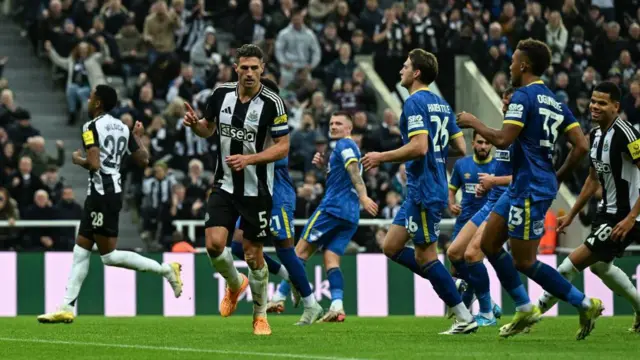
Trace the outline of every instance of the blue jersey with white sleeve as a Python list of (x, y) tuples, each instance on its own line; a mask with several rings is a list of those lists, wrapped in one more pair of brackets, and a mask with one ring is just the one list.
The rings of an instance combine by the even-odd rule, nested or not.
[[(443, 139), (442, 132), (444, 121), (455, 122), (455, 116), (445, 100), (427, 90), (418, 90), (408, 97), (403, 106), (403, 110), (399, 123), (403, 144), (407, 144), (413, 136), (426, 133), (429, 137), (427, 154), (423, 157), (412, 160), (406, 162), (407, 184), (407, 198), (418, 204), (431, 208), (442, 209), (447, 206), (447, 179), (445, 167), (445, 153), (441, 150), (446, 150), (448, 146), (442, 144)], [(445, 124), (444, 129), (448, 129)]]
[(326, 189), (325, 194), (319, 208), (336, 217), (355, 224), (359, 223), (360, 213), (360, 207), (358, 195), (351, 181), (350, 175), (347, 170), (347, 166), (354, 162), (358, 163), (361, 173), (362, 171), (362, 166), (360, 162), (361, 155), (356, 143), (349, 137), (340, 139), (336, 142), (335, 147), (330, 156), (327, 171)]
[(537, 81), (515, 90), (504, 118), (504, 123), (521, 126), (522, 130), (513, 144), (512, 161), (513, 177), (509, 190), (511, 198), (525, 199), (529, 198), (533, 201), (551, 200), (555, 198), (558, 190), (558, 184), (552, 158), (554, 145), (559, 135), (579, 125), (573, 115), (563, 103), (557, 101), (552, 93), (542, 81)]
[(295, 208), (296, 196), (294, 185), (289, 173), (288, 164), (288, 157), (275, 162), (274, 167), (274, 180), (273, 203), (273, 208), (279, 208), (283, 206), (293, 209)]
[(469, 155), (457, 160), (454, 167), (449, 185), (449, 188), (455, 191), (462, 189), (462, 200), (461, 202), (462, 212), (459, 217), (467, 219), (474, 215), (487, 201), (487, 196), (476, 197), (476, 187), (479, 183), (479, 173), (493, 174), (495, 170), (496, 162), (491, 156), (481, 162), (475, 155)]
[[(499, 149), (496, 149), (494, 155), (494, 159), (496, 163), (493, 175), (497, 177), (508, 176), (512, 176), (511, 154), (513, 146), (512, 144), (508, 149), (503, 150)], [(488, 201), (497, 201), (504, 192), (508, 190), (509, 185), (505, 185), (503, 186), (494, 186), (490, 191), (488, 195)]]

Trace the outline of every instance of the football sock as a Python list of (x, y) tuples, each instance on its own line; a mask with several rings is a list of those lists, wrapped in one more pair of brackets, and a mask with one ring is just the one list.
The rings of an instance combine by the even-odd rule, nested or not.
[(539, 261), (536, 261), (531, 267), (524, 269), (523, 273), (540, 285), (540, 286), (551, 294), (560, 299), (568, 302), (572, 305), (580, 309), (584, 309), (584, 305), (585, 295), (575, 287), (557, 271), (550, 266)]
[(618, 267), (610, 263), (599, 262), (591, 266), (591, 271), (600, 278), (606, 286), (610, 288), (614, 293), (627, 299), (631, 304), (636, 313), (640, 312), (640, 295), (628, 276)]
[(468, 282), (474, 290), (479, 302), (479, 311), (484, 314), (489, 314), (493, 315), (493, 306), (490, 293), (490, 284), (488, 274), (486, 267), (482, 260), (468, 265), (469, 278)]
[(289, 282), (288, 282), (284, 280), (280, 282), (277, 293), (282, 300), (286, 299), (290, 294), (291, 289), (290, 286)]
[[(289, 280), (289, 274), (287, 270), (279, 262), (275, 260), (267, 254), (263, 252), (263, 256), (268, 267), (268, 271), (272, 274), (277, 275), (281, 277), (286, 280)], [(233, 255), (240, 260), (244, 260), (244, 252), (242, 243), (232, 241), (231, 246), (231, 250)]]
[(249, 285), (251, 289), (252, 296), (254, 307), (254, 317), (266, 317), (267, 302), (268, 294), (267, 287), (268, 289), (268, 284), (269, 272), (266, 266), (263, 265), (263, 267), (259, 269), (249, 269)]
[[(579, 272), (575, 267), (571, 261), (569, 257), (566, 257), (557, 270), (560, 274), (570, 282), (574, 279), (575, 275)], [(545, 311), (551, 308), (557, 303), (559, 299), (551, 294), (547, 291), (545, 291), (538, 300), (538, 304), (541, 305), (542, 310)]]
[(469, 272), (468, 267), (466, 262), (463, 258), (462, 260), (451, 261), (451, 265), (455, 268), (456, 274), (455, 276), (466, 281), (468, 284), (469, 282)]
[(514, 265), (513, 257), (502, 248), (496, 255), (487, 255), (487, 258), (494, 268), (503, 288), (508, 292), (514, 301), (517, 311), (530, 311), (532, 307), (529, 297), (520, 279), (519, 274)]
[(456, 288), (455, 283), (453, 279), (444, 266), (439, 260), (434, 260), (422, 266), (422, 276), (430, 281), (434, 289), (438, 295), (444, 302), (448, 306), (452, 308), (462, 302), (460, 295)]
[(344, 280), (343, 275), (339, 267), (327, 269), (327, 276), (329, 283), (330, 290), (332, 302), (330, 309), (337, 311), (343, 309), (342, 302), (344, 294)]
[(64, 305), (75, 306), (75, 304), (84, 281), (88, 273), (90, 263), (91, 251), (85, 249), (78, 245), (75, 245), (73, 249), (73, 260), (70, 274), (68, 280), (63, 303)]
[(214, 258), (210, 258), (211, 263), (214, 268), (226, 281), (229, 288), (234, 291), (238, 290), (242, 284), (242, 278), (240, 274), (235, 267), (233, 263), (233, 259), (230, 249), (225, 247), (224, 251), (218, 256)]
[(145, 257), (137, 253), (128, 251), (115, 250), (107, 254), (100, 256), (104, 265), (124, 268), (144, 272), (150, 272), (164, 276), (168, 275), (171, 270), (170, 266), (167, 264), (161, 264), (154, 260)]
[(311, 287), (307, 278), (304, 265), (296, 255), (295, 250), (292, 246), (288, 248), (276, 248), (277, 255), (286, 269), (288, 270), (290, 280), (303, 298), (308, 297), (312, 292)]
[(409, 269), (416, 274), (424, 277), (417, 262), (415, 258), (415, 250), (409, 247), (405, 247), (399, 251), (392, 256), (390, 259), (397, 263), (404, 266)]

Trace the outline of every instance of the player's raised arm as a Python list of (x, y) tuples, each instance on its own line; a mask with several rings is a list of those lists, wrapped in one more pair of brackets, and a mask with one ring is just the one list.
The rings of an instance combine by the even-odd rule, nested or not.
[(129, 138), (128, 151), (132, 154), (132, 158), (134, 162), (138, 167), (145, 168), (148, 166), (150, 156), (148, 151), (142, 142), (141, 137), (144, 133), (144, 128), (141, 122), (137, 121), (136, 122), (132, 131)]
[[(216, 127), (215, 118), (215, 114), (208, 114), (209, 111), (205, 110), (205, 118), (199, 119), (196, 113), (188, 102), (184, 102), (186, 113), (183, 120), (183, 124), (187, 127), (191, 128), (194, 134), (202, 138), (207, 138), (211, 136), (215, 131)], [(209, 100), (215, 95), (215, 89)], [(209, 103), (207, 103), (207, 109), (211, 108), (210, 107)]]
[(564, 121), (563, 126), (565, 135), (569, 142), (571, 143), (572, 147), (561, 168), (556, 172), (556, 176), (560, 182), (578, 165), (580, 161), (587, 153), (589, 149), (589, 144), (581, 128), (571, 112), (565, 104), (561, 104), (564, 116)]
[(82, 134), (83, 145), (86, 152), (86, 158), (82, 156), (82, 151), (79, 149), (72, 153), (72, 161), (73, 163), (91, 171), (98, 171), (100, 168), (100, 157), (99, 136), (94, 122), (90, 122), (86, 124)]

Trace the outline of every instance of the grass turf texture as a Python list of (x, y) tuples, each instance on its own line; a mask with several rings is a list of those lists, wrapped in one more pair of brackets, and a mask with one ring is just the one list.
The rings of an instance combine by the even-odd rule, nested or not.
[(343, 324), (319, 324), (308, 327), (297, 327), (292, 325), (298, 318), (293, 316), (269, 316), (274, 335), (267, 337), (252, 336), (251, 318), (246, 316), (226, 318), (204, 316), (189, 318), (170, 318), (151, 316), (143, 316), (132, 318), (108, 318), (97, 316), (81, 316), (72, 324), (38, 324), (35, 317), (20, 316), (15, 318), (0, 318), (0, 359), (64, 359), (187, 359), (278, 358), (331, 360), (364, 359), (484, 358), (544, 359), (635, 358), (639, 348), (640, 334), (626, 333), (632, 322), (632, 317), (620, 316), (599, 319), (595, 331), (584, 341), (575, 341), (575, 333), (578, 327), (578, 317), (545, 318), (530, 334), (504, 339), (498, 338), (498, 327), (482, 328), (475, 334), (463, 336), (444, 336), (437, 333), (448, 328), (451, 322), (442, 318), (391, 317), (387, 318), (363, 318), (349, 317)]

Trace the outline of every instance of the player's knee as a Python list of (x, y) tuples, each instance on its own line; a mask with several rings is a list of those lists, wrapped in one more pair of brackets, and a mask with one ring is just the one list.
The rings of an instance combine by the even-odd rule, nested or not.
[(119, 265), (118, 257), (116, 255), (117, 250), (112, 251), (112, 252), (105, 254), (101, 256), (102, 263), (106, 266), (115, 266)]
[(465, 250), (464, 257), (465, 261), (468, 263), (472, 263), (480, 261), (484, 258), (482, 250), (478, 247), (474, 246), (470, 246)]
[(447, 256), (449, 260), (453, 262), (460, 261), (464, 259), (464, 249), (461, 249), (457, 248), (454, 244), (447, 249)]
[(216, 239), (212, 237), (207, 237), (205, 246), (207, 251), (211, 257), (216, 257), (220, 255), (225, 249), (226, 242), (221, 242)]
[(536, 260), (535, 258), (533, 259), (520, 259), (514, 258), (514, 263), (515, 267), (518, 271), (523, 273), (527, 273), (528, 270), (531, 269), (534, 264)]
[(404, 248), (404, 243), (402, 246), (398, 246), (398, 245), (390, 241), (389, 241), (384, 240), (382, 247), (383, 252), (387, 257), (392, 258), (401, 250)]
[(596, 262), (590, 266), (590, 270), (597, 276), (602, 276), (600, 275), (604, 274), (610, 269), (611, 265), (610, 263), (602, 262)]

